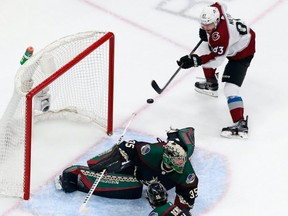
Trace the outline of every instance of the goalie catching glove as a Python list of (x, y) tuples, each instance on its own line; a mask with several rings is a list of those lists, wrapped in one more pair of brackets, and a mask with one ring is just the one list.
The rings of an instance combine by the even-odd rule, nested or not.
[(181, 59), (177, 61), (178, 66), (179, 66), (184, 69), (187, 69), (193, 67), (197, 67), (201, 65), (202, 65), (202, 61), (200, 57), (198, 55), (194, 54), (188, 54), (190, 55), (186, 55), (180, 58)]

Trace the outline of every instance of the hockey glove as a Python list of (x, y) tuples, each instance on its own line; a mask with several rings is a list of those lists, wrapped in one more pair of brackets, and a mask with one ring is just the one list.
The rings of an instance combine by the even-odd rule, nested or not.
[(87, 161), (89, 168), (90, 169), (96, 172), (99, 172), (105, 169), (110, 173), (116, 172), (121, 170), (122, 163), (122, 159), (121, 154), (120, 154), (118, 145), (113, 145), (112, 148), (103, 153), (100, 154)]
[(202, 60), (201, 59), (198, 55), (194, 54), (190, 55), (187, 55), (180, 58), (181, 59), (177, 61), (178, 66), (179, 66), (184, 69), (187, 69), (193, 67), (197, 67), (201, 65), (202, 64)]
[(192, 216), (192, 215), (189, 210), (189, 209), (184, 208), (180, 208), (183, 212), (185, 216), (187, 215), (188, 216)]
[(199, 36), (201, 40), (207, 42), (208, 40), (207, 34), (205, 30), (201, 28), (199, 30)]

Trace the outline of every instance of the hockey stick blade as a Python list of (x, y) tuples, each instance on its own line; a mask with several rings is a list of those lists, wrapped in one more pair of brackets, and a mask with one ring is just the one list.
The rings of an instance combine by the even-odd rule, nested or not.
[(178, 73), (181, 69), (181, 65), (177, 70), (172, 76), (162, 89), (159, 87), (155, 80), (153, 80), (151, 84), (155, 91), (159, 94), (161, 94), (167, 87), (174, 78)]
[[(183, 65), (183, 62), (181, 66), (179, 66), (179, 67), (169, 80), (163, 88), (161, 89), (158, 85), (155, 80), (152, 80), (151, 84), (154, 90), (159, 94), (161, 94), (171, 82), (175, 77), (181, 69)], [(190, 55), (193, 54), (200, 45), (202, 42), (202, 38), (193, 49), (190, 53)]]
[(162, 90), (156, 82), (155, 80), (152, 80), (151, 84), (154, 90), (159, 94), (161, 94), (163, 90)]

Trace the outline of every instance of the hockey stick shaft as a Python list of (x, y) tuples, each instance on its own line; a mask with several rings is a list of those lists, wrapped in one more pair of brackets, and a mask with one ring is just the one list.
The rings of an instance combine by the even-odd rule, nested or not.
[(123, 132), (122, 133), (122, 134), (119, 139), (117, 145), (121, 143), (123, 138), (127, 131), (127, 130), (129, 127), (131, 123), (136, 115), (136, 113), (133, 113), (131, 117), (130, 118), (130, 119), (125, 128)]
[[(171, 77), (163, 88), (161, 89), (155, 80), (152, 80), (151, 84), (154, 90), (159, 94), (161, 94), (167, 87), (179, 72), (181, 70), (182, 66), (182, 64)], [(202, 40), (200, 40), (190, 53), (190, 55), (194, 53), (200, 45), (202, 42)]]
[(104, 169), (101, 173), (99, 178), (96, 178), (95, 182), (94, 182), (85, 198), (81, 206), (80, 207), (79, 212), (85, 212), (87, 210), (86, 206), (93, 193), (98, 185), (103, 176), (106, 171), (106, 169)]
[[(82, 204), (79, 209), (79, 213), (84, 212), (87, 210), (86, 206), (93, 193), (101, 180), (104, 175), (104, 174), (106, 171), (106, 169), (104, 169), (101, 173), (100, 177), (95, 179), (95, 180), (89, 191), (86, 196)], [(128, 129), (131, 123), (136, 115), (136, 113), (133, 113), (130, 119), (121, 135), (118, 141), (117, 145), (119, 145), (122, 141), (122, 140)]]

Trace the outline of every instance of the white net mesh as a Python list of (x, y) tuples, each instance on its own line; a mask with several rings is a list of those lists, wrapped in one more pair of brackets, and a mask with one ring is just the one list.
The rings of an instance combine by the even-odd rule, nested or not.
[(23, 65), (18, 69), (15, 79), (15, 89), (11, 100), (6, 109), (0, 122), (0, 194), (12, 196), (23, 197), (23, 185), (27, 175), (24, 168), (26, 159), (24, 155), (25, 147), (25, 135), (28, 131), (25, 127), (27, 119), (26, 100), (26, 95), (40, 84), (46, 83), (51, 76), (57, 76), (48, 86), (40, 90), (33, 98), (32, 123), (39, 120), (55, 118), (67, 118), (71, 120), (78, 121), (92, 122), (107, 130), (109, 82), (109, 40), (106, 41), (77, 63), (73, 63), (71, 67), (59, 77), (56, 72), (93, 44), (108, 33), (104, 32), (85, 32), (63, 38), (52, 43), (32, 57)]

